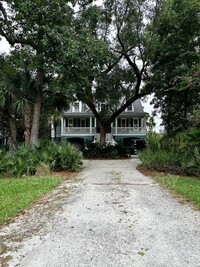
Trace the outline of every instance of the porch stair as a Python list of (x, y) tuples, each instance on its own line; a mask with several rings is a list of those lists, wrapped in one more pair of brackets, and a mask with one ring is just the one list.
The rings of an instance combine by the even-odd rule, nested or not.
[(113, 137), (111, 133), (107, 133), (106, 136), (106, 142), (112, 141)]
[[(109, 142), (113, 140), (113, 135), (111, 133), (107, 133), (106, 136), (106, 142)], [(100, 135), (98, 132), (95, 136), (95, 141), (99, 143), (100, 143)]]
[(100, 134), (98, 132), (95, 136), (95, 141), (99, 143), (100, 143)]

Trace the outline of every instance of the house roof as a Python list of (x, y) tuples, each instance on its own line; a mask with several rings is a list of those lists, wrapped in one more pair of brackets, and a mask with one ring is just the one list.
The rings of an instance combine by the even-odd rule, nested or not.
[[(144, 112), (144, 107), (143, 107), (140, 99), (138, 99), (133, 103), (134, 109), (134, 111), (125, 111), (123, 112), (119, 115), (120, 117), (125, 115), (128, 116), (133, 116), (133, 114), (140, 116), (143, 116), (148, 113)], [(73, 111), (73, 107), (72, 105), (69, 107), (71, 108), (66, 111), (61, 112), (61, 115), (72, 115), (76, 117), (80, 116), (81, 113), (81, 116), (87, 116), (92, 114), (91, 110), (89, 108), (86, 104), (82, 104), (84, 105), (81, 105), (81, 111)]]

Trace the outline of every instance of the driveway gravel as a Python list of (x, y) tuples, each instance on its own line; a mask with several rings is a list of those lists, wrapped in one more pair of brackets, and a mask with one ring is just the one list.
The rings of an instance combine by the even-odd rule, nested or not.
[(200, 212), (188, 205), (184, 205), (168, 191), (159, 186), (155, 181), (136, 170), (136, 166), (141, 162), (136, 158), (125, 160), (85, 160), (83, 169), (73, 180), (64, 182), (51, 193), (22, 214), (11, 223), (0, 228), (0, 249), (1, 257), (0, 266), (41, 267), (80, 267), (84, 266), (91, 267), (182, 267), (200, 267)]

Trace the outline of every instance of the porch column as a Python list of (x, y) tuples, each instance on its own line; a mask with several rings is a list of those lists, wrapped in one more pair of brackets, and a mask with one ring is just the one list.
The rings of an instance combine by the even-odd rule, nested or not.
[(61, 117), (61, 135), (63, 135), (64, 131), (64, 119), (65, 118)]
[(55, 135), (54, 127), (54, 123), (51, 123), (51, 137), (52, 141), (54, 141)]
[(92, 134), (92, 117), (90, 117), (90, 134)]
[(144, 129), (144, 133), (146, 133), (146, 119), (144, 117), (143, 121)]
[(144, 121), (142, 117), (141, 119), (141, 131), (143, 134), (144, 130)]
[(115, 133), (117, 134), (118, 121), (118, 118), (116, 118), (115, 121)]
[(79, 112), (82, 112), (82, 109), (83, 105), (81, 100), (79, 103)]

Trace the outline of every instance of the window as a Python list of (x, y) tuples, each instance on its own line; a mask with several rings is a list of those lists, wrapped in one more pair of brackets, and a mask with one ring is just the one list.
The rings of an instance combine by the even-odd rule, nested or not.
[(97, 105), (97, 111), (101, 111), (101, 104), (99, 102)]
[(127, 107), (126, 111), (134, 111), (134, 105), (132, 103), (131, 105)]
[(79, 112), (79, 102), (75, 102), (74, 105), (74, 112)]
[(127, 107), (127, 111), (132, 111), (132, 105), (131, 105)]
[(96, 108), (98, 112), (99, 111), (105, 110), (106, 106), (106, 103), (105, 102), (101, 102), (101, 103), (96, 104)]

